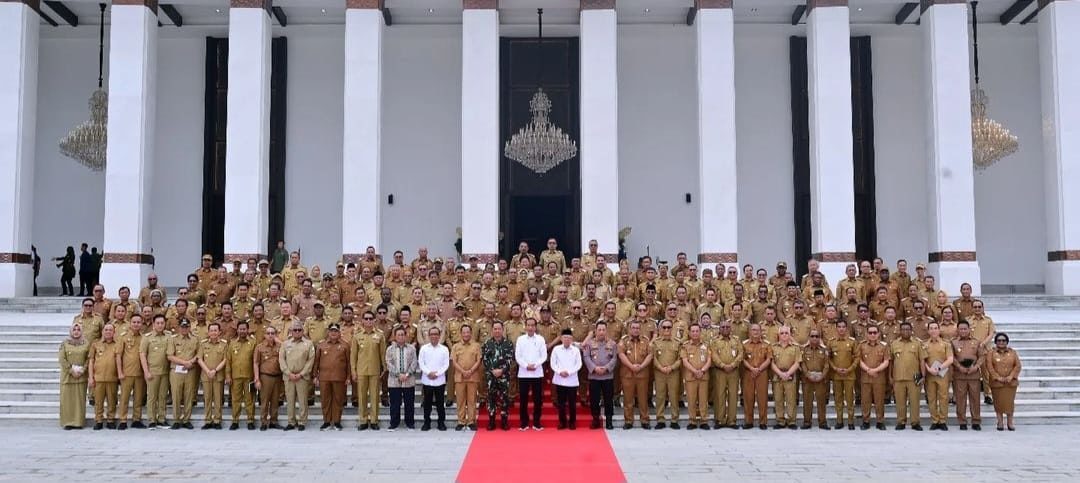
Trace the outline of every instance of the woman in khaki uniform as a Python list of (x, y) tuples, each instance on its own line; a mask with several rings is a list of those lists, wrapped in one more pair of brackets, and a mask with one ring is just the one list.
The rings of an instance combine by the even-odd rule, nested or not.
[(86, 415), (87, 371), (87, 365), (89, 350), (89, 342), (83, 338), (81, 323), (74, 323), (70, 329), (70, 337), (61, 343), (58, 356), (61, 371), (60, 382), (60, 424), (65, 430), (82, 429), (85, 423)]
[(1007, 426), (1009, 431), (1014, 431), (1013, 414), (1016, 391), (1019, 383), (1018, 379), (1021, 369), (1021, 361), (1016, 351), (1008, 347), (1009, 339), (1008, 335), (1004, 333), (997, 333), (994, 338), (995, 349), (987, 354), (987, 367), (989, 374), (994, 408), (997, 415), (997, 428), (1000, 432), (1005, 429), (1002, 418), (1007, 417)]

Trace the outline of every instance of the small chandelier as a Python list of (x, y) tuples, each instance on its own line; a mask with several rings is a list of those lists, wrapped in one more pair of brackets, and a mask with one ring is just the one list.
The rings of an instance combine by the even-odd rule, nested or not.
[(101, 23), (99, 30), (99, 67), (98, 88), (92, 94), (89, 101), (90, 119), (73, 128), (59, 143), (61, 153), (76, 160), (93, 171), (102, 171), (105, 167), (106, 162), (108, 94), (103, 88), (103, 66), (104, 52), (103, 48), (105, 12), (106, 7), (103, 2), (100, 6)]
[[(520, 163), (537, 174), (542, 175), (559, 164), (577, 155), (577, 145), (562, 129), (551, 123), (549, 119), (552, 103), (540, 86), (530, 102), (531, 121), (523, 127), (505, 143), (504, 152), (505, 156)], [(543, 9), (538, 9), (539, 40), (538, 45), (542, 42), (542, 19)]]
[(978, 33), (977, 22), (977, 7), (978, 1), (971, 1), (974, 48), (974, 59), (975, 87), (972, 91), (971, 100), (973, 161), (975, 169), (979, 171), (984, 170), (1003, 158), (1016, 152), (1018, 148), (1018, 138), (1002, 125), (988, 116), (987, 109), (989, 98), (979, 86)]

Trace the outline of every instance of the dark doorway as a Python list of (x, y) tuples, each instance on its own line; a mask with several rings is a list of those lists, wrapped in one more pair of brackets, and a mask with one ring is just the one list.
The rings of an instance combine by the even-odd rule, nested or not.
[[(867, 260), (876, 257), (876, 200), (875, 189), (871, 37), (851, 37), (851, 91), (853, 147), (853, 176), (856, 259)], [(794, 202), (793, 213), (795, 232), (795, 267), (798, 278), (806, 273), (805, 261), (811, 257), (812, 234), (809, 144), (810, 140), (809, 127), (807, 44), (805, 37), (792, 36), (789, 41), (790, 51), (793, 154), (793, 182)]]
[[(538, 175), (519, 163), (503, 156), (500, 171), (500, 230), (503, 235), (500, 244), (500, 255), (505, 258), (516, 252), (519, 241), (527, 241), (532, 251), (538, 254), (544, 247), (547, 238), (555, 237), (567, 258), (580, 255), (580, 184), (579, 159), (575, 157), (555, 167), (543, 175)], [(531, 120), (529, 104), (538, 87), (542, 87), (552, 102), (551, 120), (576, 140), (580, 139), (579, 114), (578, 38), (544, 38), (541, 46), (535, 38), (502, 38), (500, 45), (500, 138), (504, 141)]]
[[(228, 89), (228, 38), (207, 37), (206, 50), (203, 188), (202, 207), (202, 253), (212, 254), (216, 264), (223, 262), (224, 252), (227, 101)], [(268, 214), (268, 245), (264, 254), (272, 253), (277, 240), (284, 240), (285, 190), (285, 148), (287, 77), (287, 38), (280, 37), (272, 39), (271, 103)]]

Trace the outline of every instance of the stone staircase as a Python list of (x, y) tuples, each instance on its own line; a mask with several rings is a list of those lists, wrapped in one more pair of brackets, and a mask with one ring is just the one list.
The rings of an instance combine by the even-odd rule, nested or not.
[[(999, 329), (1010, 334), (1013, 347), (1019, 351), (1024, 364), (1017, 400), (1016, 417), (1023, 423), (1052, 423), (1066, 421), (1080, 422), (1080, 303), (1042, 297), (1054, 306), (1051, 310), (1026, 308), (1033, 296), (997, 296), (987, 303)], [(78, 298), (43, 297), (34, 299), (0, 299), (0, 419), (17, 420), (54, 420), (58, 417), (59, 394), (56, 349), (66, 335), (71, 315), (78, 311)], [(994, 412), (991, 406), (983, 405), (983, 418), (992, 424)], [(310, 412), (312, 421), (320, 421), (321, 415), (317, 402)], [(355, 421), (356, 409), (347, 407), (345, 420)], [(457, 408), (449, 408), (447, 418), (453, 422)], [(200, 404), (193, 419), (202, 420), (202, 408)], [(621, 424), (621, 410), (616, 410), (616, 425)], [(886, 415), (892, 419), (894, 412), (890, 405)], [(923, 417), (928, 416), (924, 402)], [(388, 419), (383, 409), (382, 418)], [(226, 420), (230, 413), (226, 407)]]

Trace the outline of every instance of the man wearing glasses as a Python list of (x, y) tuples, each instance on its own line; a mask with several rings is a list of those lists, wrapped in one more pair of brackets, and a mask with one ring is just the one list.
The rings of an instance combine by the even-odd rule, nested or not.
[(822, 343), (821, 331), (815, 328), (810, 330), (808, 343), (802, 352), (801, 370), (803, 378), (802, 391), (802, 397), (804, 406), (802, 430), (810, 429), (815, 403), (817, 408), (817, 420), (819, 429), (829, 430), (825, 415), (828, 398), (829, 355), (828, 350)]
[(673, 324), (671, 320), (665, 319), (660, 324), (660, 336), (652, 342), (651, 347), (654, 369), (654, 380), (656, 396), (656, 405), (657, 429), (667, 428), (664, 413), (670, 403), (671, 429), (678, 429), (680, 388), (679, 380), (681, 363), (680, 354), (680, 342), (672, 338)]
[[(312, 369), (315, 361), (315, 349), (312, 343), (303, 336), (303, 325), (299, 322), (294, 322), (289, 327), (289, 339), (284, 343), (279, 356), (279, 363), (284, 373), (288, 421), (285, 431), (297, 430), (303, 431), (307, 422), (309, 405), (307, 401)], [(299, 406), (299, 415), (297, 415), (297, 406)]]
[[(380, 380), (384, 370), (387, 339), (383, 332), (375, 327), (375, 314), (367, 310), (361, 317), (361, 328), (354, 333), (351, 343), (350, 351), (352, 374), (358, 384), (359, 394), (358, 417), (359, 421), (358, 430), (379, 430), (378, 413), (382, 384)], [(384, 306), (380, 305), (378, 310), (387, 310)]]
[(265, 328), (263, 341), (256, 347), (254, 354), (254, 364), (258, 371), (258, 376), (255, 381), (255, 386), (259, 393), (259, 400), (261, 412), (260, 419), (260, 431), (278, 428), (277, 420), (282, 388), (282, 368), (279, 360), (281, 348), (278, 337), (278, 329), (272, 326)]
[(876, 416), (875, 421), (877, 430), (885, 430), (884, 417), (884, 405), (886, 389), (886, 371), (890, 362), (889, 348), (881, 339), (881, 329), (875, 325), (869, 325), (865, 330), (865, 339), (858, 346), (857, 357), (861, 371), (862, 431), (870, 428), (870, 412), (873, 407)]

